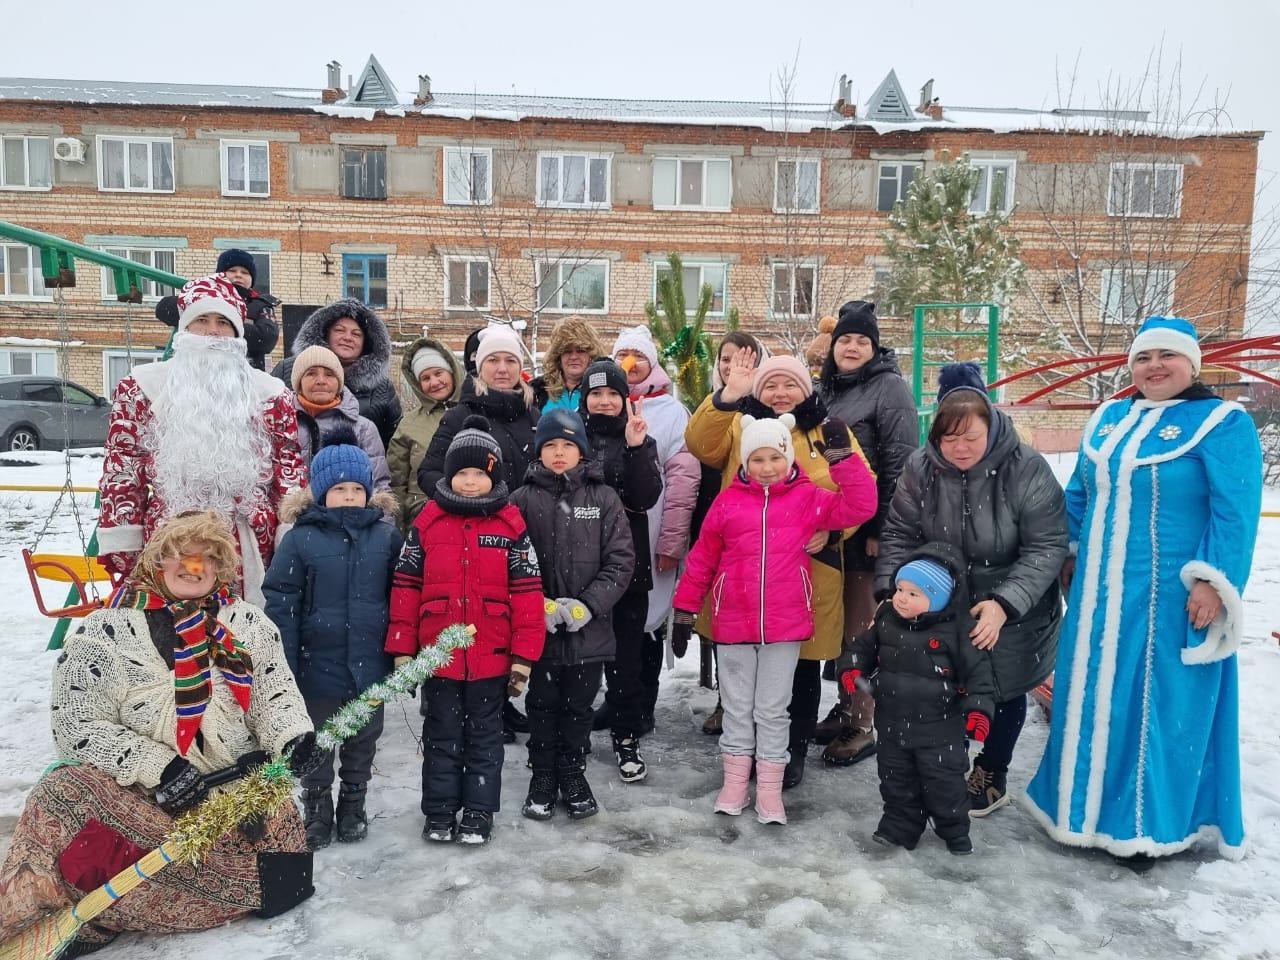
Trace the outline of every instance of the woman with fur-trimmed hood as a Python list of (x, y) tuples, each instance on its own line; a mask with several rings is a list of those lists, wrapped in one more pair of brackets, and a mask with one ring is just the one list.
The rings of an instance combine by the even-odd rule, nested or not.
[(543, 374), (531, 382), (535, 403), (544, 413), (557, 408), (577, 412), (580, 406), (583, 392), (581, 386), (587, 367), (596, 359), (606, 355), (604, 346), (588, 319), (574, 315), (562, 319), (553, 327), (549, 345), (543, 360)]
[(375, 423), (384, 448), (389, 444), (402, 415), (401, 403), (390, 378), (391, 338), (385, 325), (373, 310), (357, 299), (345, 297), (318, 309), (302, 324), (291, 346), (290, 355), (275, 367), (271, 375), (289, 384), (296, 355), (311, 346), (325, 346), (336, 354), (343, 365), (345, 386), (357, 397), (360, 414)]

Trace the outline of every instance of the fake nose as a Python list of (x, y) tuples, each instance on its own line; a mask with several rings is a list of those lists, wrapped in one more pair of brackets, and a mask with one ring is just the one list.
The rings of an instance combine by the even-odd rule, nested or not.
[(180, 563), (187, 573), (193, 576), (201, 576), (204, 572), (204, 560), (202, 556), (198, 555), (188, 555), (180, 558)]
[(630, 373), (636, 364), (636, 360), (634, 356), (628, 355), (619, 360), (618, 364), (626, 373)]

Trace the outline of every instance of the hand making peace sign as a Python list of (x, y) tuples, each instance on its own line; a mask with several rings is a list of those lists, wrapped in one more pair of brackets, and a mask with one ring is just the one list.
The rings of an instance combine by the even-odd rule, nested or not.
[(624, 433), (626, 445), (630, 447), (638, 447), (643, 444), (647, 436), (647, 424), (642, 414), (642, 399), (638, 398), (634, 400), (626, 399), (627, 413), (627, 422)]
[(721, 394), (721, 400), (725, 403), (733, 403), (750, 393), (755, 376), (756, 352), (750, 348), (744, 347), (737, 350), (729, 360), (729, 368)]

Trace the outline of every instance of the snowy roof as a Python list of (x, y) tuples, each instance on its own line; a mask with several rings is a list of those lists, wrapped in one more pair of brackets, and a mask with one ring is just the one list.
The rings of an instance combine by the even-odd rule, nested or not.
[[(436, 92), (425, 106), (400, 100), (386, 72), (372, 57), (355, 89), (366, 97), (362, 103), (352, 98), (324, 105), (320, 89), (277, 87), (14, 78), (0, 78), (0, 100), (38, 101), (149, 106), (228, 107), (270, 110), (311, 110), (333, 116), (370, 120), (379, 112), (397, 117), (409, 114), (466, 119), (558, 119), (623, 123), (753, 127), (773, 131), (870, 127), (878, 133), (946, 129), (980, 129), (999, 133), (1016, 131), (1099, 132), (1119, 126), (1129, 132), (1182, 137), (1248, 132), (1220, 127), (1186, 127), (1174, 130), (1146, 121), (1142, 112), (944, 106), (942, 118), (937, 121), (902, 104), (896, 120), (876, 119), (872, 103), (858, 107), (856, 118), (848, 118), (828, 104), (713, 100), (666, 100)], [(902, 90), (891, 72), (896, 88), (894, 100)]]

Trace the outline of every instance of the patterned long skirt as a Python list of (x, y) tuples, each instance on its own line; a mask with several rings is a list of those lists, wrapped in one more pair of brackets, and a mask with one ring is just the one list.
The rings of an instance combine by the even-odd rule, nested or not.
[[(79, 835), (115, 839), (117, 850), (134, 845), (146, 853), (160, 844), (173, 826), (173, 819), (141, 792), (119, 786), (110, 776), (89, 765), (59, 767), (41, 779), (29, 795), (0, 873), (0, 944), (40, 917), (78, 902), (90, 890), (77, 888), (64, 876), (65, 854)], [(306, 851), (304, 827), (296, 810), (290, 803), (267, 822), (264, 838), (253, 843), (236, 830), (225, 837), (198, 866), (173, 864), (120, 899), (81, 931), (83, 940), (106, 942), (124, 930), (163, 933), (209, 929), (259, 909), (262, 903), (257, 854), (271, 852), (297, 853)]]

